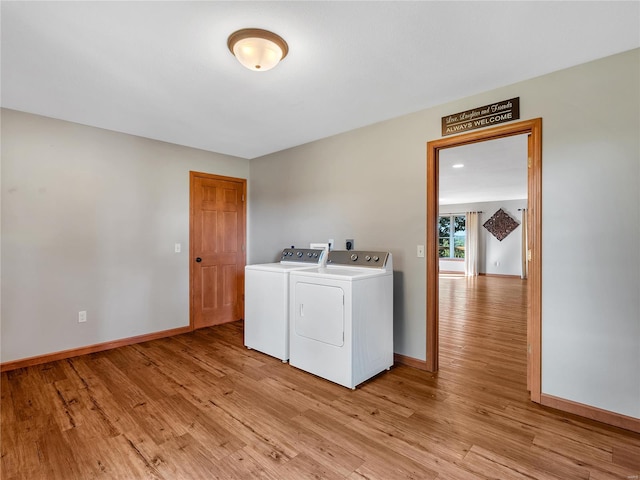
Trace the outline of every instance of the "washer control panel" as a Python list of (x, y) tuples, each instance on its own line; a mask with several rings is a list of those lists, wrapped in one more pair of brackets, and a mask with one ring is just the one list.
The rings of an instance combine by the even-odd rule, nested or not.
[(289, 248), (285, 248), (281, 254), (281, 262), (301, 263), (316, 264), (320, 264), (322, 260), (322, 257), (325, 251), (317, 249)]
[(349, 251), (333, 250), (335, 251), (330, 251), (327, 260), (327, 265), (353, 266), (364, 267), (382, 268), (386, 266), (387, 260), (389, 256), (389, 252), (357, 251)]

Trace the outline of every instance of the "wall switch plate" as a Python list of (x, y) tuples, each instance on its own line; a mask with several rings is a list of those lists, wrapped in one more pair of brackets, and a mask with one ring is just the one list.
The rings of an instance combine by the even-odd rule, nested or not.
[(78, 323), (83, 323), (87, 321), (87, 311), (79, 311), (78, 316)]
[(180, 253), (181, 251), (181, 244), (179, 243), (175, 243), (175, 245), (174, 249), (175, 253)]
[(426, 257), (425, 256), (425, 249), (424, 245), (417, 245), (417, 257), (422, 258)]

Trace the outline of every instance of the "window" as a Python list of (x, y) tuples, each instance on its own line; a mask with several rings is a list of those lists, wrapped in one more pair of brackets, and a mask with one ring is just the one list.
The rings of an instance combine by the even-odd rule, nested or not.
[(465, 222), (465, 215), (447, 215), (438, 217), (438, 229), (439, 233), (438, 246), (440, 258), (449, 258), (464, 259), (465, 253), (465, 243), (466, 239)]

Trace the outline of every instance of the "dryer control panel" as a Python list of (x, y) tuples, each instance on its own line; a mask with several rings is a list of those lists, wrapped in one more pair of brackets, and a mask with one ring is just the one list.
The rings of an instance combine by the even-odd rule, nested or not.
[(330, 251), (327, 260), (327, 265), (342, 266), (352, 266), (363, 267), (384, 268), (387, 266), (387, 261), (390, 255), (389, 252), (344, 250), (333, 250), (335, 251)]
[(320, 265), (322, 262), (324, 250), (316, 249), (292, 248), (287, 248), (282, 251), (281, 258), (281, 262), (301, 263), (310, 264), (316, 264)]

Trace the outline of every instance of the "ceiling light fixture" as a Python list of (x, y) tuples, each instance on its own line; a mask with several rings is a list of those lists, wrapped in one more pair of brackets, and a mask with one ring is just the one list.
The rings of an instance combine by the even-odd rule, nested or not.
[(453, 167), (451, 168), (457, 168), (455, 169), (462, 168), (464, 167), (464, 164), (455, 164), (451, 166)]
[(285, 58), (288, 52), (288, 46), (285, 40), (275, 33), (266, 30), (253, 28), (239, 30), (231, 34), (228, 38), (227, 44), (229, 49), (242, 65), (251, 70), (258, 71), (266, 71), (271, 69), (277, 65), (281, 60)]

